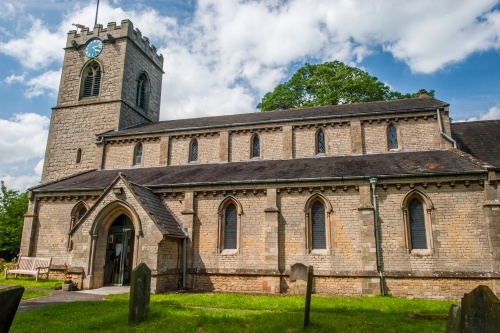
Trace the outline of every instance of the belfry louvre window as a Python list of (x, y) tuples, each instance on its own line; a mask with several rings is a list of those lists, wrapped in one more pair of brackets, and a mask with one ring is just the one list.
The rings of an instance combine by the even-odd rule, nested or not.
[(143, 150), (142, 143), (140, 143), (135, 147), (134, 158), (134, 165), (141, 165), (142, 163), (142, 158)]
[(326, 152), (325, 137), (324, 131), (320, 130), (317, 132), (316, 142), (317, 152), (316, 152), (317, 154), (324, 153)]
[(322, 203), (317, 201), (311, 206), (311, 222), (312, 250), (319, 249), (326, 249), (326, 238), (325, 209)]
[(410, 202), (408, 206), (409, 225), (410, 231), (411, 249), (427, 249), (427, 241), (425, 221), (424, 209), (421, 201), (417, 198), (413, 198)]
[(198, 159), (198, 143), (197, 139), (193, 139), (192, 143), (191, 141), (190, 154), (190, 161), (197, 161)]
[(394, 125), (390, 125), (387, 129), (387, 133), (388, 145), (389, 150), (392, 149), (398, 149), (398, 141), (397, 130), (395, 126)]
[(225, 210), (224, 233), (224, 249), (237, 249), (237, 212), (236, 208), (233, 204), (229, 204)]
[(147, 106), (148, 92), (147, 82), (147, 78), (145, 74), (144, 73), (139, 76), (137, 87), (136, 104), (140, 109), (146, 110)]
[(260, 157), (260, 140), (258, 135), (254, 135), (252, 139), (252, 147), (251, 156), (252, 158), (259, 157)]
[(101, 72), (99, 64), (95, 62), (91, 62), (83, 72), (83, 84), (82, 97), (84, 98), (86, 97), (99, 96), (100, 92)]

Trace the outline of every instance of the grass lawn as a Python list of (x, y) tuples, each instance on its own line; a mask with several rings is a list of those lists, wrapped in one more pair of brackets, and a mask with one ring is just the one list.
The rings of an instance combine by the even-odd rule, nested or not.
[(60, 289), (63, 281), (59, 280), (39, 278), (38, 283), (33, 276), (19, 276), (15, 279), (14, 275), (9, 275), (7, 280), (5, 278), (3, 272), (0, 275), (0, 285), (21, 285), (27, 288), (51, 289)]
[[(173, 332), (302, 332), (304, 298), (293, 296), (258, 296), (234, 294), (163, 294), (151, 296), (150, 317), (138, 324), (128, 325), (128, 295), (116, 295), (108, 296), (108, 301), (100, 302), (80, 302), (59, 304), (16, 315), (10, 332), (66, 332), (70, 331)], [(452, 302), (446, 301), (414, 300), (401, 299), (390, 297), (368, 297), (350, 298), (313, 296), (311, 306), (310, 326), (304, 331), (311, 332), (444, 332), (446, 325), (446, 315)], [(410, 314), (421, 315), (415, 317), (432, 319), (411, 319)]]

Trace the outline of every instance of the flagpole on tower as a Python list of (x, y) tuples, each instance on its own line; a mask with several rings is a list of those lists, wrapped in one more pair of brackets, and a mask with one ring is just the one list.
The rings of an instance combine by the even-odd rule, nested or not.
[(97, 24), (98, 14), (99, 3), (99, 0), (97, 0), (96, 13), (95, 19), (95, 23), (94, 26), (98, 25)]

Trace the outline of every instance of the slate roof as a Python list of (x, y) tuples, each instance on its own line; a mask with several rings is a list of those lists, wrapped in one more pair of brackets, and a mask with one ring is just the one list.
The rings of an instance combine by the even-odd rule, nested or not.
[(497, 168), (500, 168), (500, 120), (491, 120), (489, 121), (459, 122), (451, 124), (452, 138), (456, 140), (458, 145), (458, 148), (471, 155)]
[(210, 128), (224, 127), (253, 124), (264, 124), (281, 123), (289, 121), (296, 121), (320, 118), (334, 118), (367, 114), (371, 115), (410, 112), (432, 110), (449, 106), (447, 103), (430, 97), (425, 98), (415, 98), (387, 101), (383, 101), (360, 103), (338, 105), (296, 109), (262, 112), (258, 112), (221, 116), (174, 120), (149, 123), (138, 125), (117, 131), (108, 132), (103, 134), (106, 137), (130, 135), (145, 133), (158, 133), (162, 132)]
[(174, 237), (187, 237), (182, 230), (180, 223), (173, 213), (163, 201), (154, 193), (150, 190), (141, 186), (129, 182), (130, 189), (136, 194), (136, 198), (141, 202), (144, 208), (152, 219), (162, 232), (164, 235), (168, 235)]
[(390, 152), (381, 154), (353, 155), (273, 160), (265, 160), (207, 164), (197, 164), (151, 167), (139, 167), (123, 169), (104, 169), (87, 172), (52, 183), (33, 188), (34, 191), (50, 191), (84, 189), (97, 189), (106, 188), (117, 176), (121, 172), (128, 181), (148, 187), (161, 187), (191, 185), (199, 185), (255, 183), (267, 183), (289, 181), (294, 181), (346, 179), (358, 177), (399, 177), (403, 175), (428, 175), (455, 174), (477, 172), (485, 172), (482, 168), (474, 163), (464, 154), (456, 150), (436, 150), (432, 151), (402, 152)]

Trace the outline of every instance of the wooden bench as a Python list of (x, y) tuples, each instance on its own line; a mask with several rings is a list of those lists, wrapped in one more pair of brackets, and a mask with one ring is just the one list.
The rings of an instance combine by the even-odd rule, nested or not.
[(16, 264), (9, 264), (5, 266), (4, 276), (6, 280), (8, 274), (15, 274), (16, 279), (18, 274), (25, 275), (31, 275), (36, 277), (37, 282), (40, 275), (46, 275), (47, 280), (49, 276), (50, 265), (52, 258), (21, 257)]

